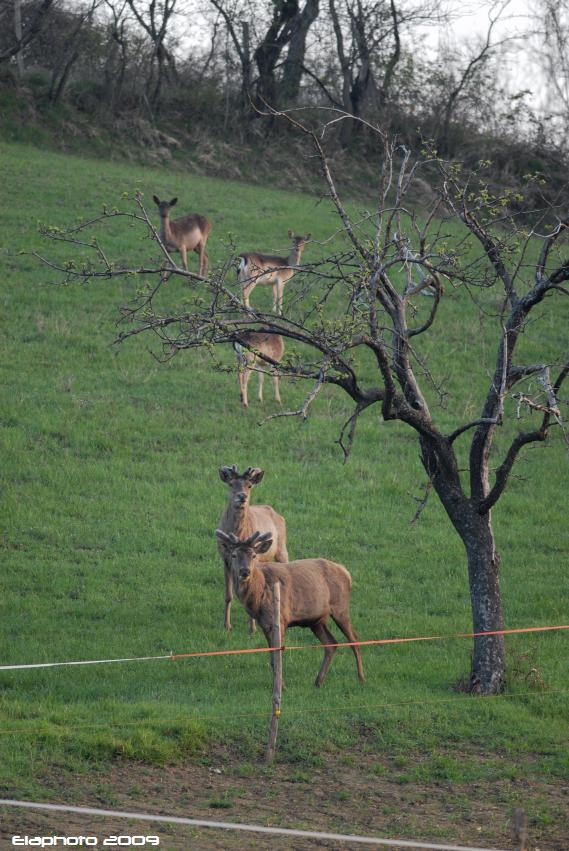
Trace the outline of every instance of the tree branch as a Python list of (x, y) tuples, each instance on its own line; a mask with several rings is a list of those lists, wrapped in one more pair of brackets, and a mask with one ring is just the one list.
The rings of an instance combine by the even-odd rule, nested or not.
[[(547, 438), (549, 429), (554, 411), (548, 407), (543, 407), (544, 415), (540, 428), (534, 431), (518, 434), (512, 443), (502, 463), (496, 472), (494, 485), (487, 497), (478, 503), (478, 513), (482, 515), (486, 513), (494, 506), (505, 489), (512, 469), (520, 450), (526, 445), (533, 442), (542, 442)], [(564, 381), (569, 374), (569, 362), (567, 362), (562, 369), (553, 387), (553, 392), (555, 400)]]

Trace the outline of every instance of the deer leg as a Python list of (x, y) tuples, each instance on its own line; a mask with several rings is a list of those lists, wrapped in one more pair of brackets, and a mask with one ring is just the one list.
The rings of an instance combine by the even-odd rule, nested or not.
[(277, 286), (278, 288), (277, 309), (277, 313), (282, 316), (283, 308), (284, 284), (284, 281), (279, 281)]
[(250, 295), (255, 287), (257, 283), (253, 281), (249, 281), (242, 284), (242, 294), (244, 303), (247, 308), (250, 308)]
[(238, 366), (238, 378), (239, 386), (240, 400), (243, 404), (243, 371), (242, 367)]
[(284, 283), (278, 279), (273, 285), (273, 312), (279, 315), (282, 315), (282, 309), (283, 295)]
[[(348, 613), (340, 615), (336, 614), (332, 614), (332, 618), (338, 627), (345, 635), (349, 642), (357, 642), (358, 638), (351, 624)], [(358, 677), (361, 682), (365, 681), (360, 648), (359, 646), (354, 644), (352, 647), (356, 661)]]
[(249, 621), (249, 632), (253, 635), (256, 631), (256, 622), (254, 618), (250, 618)]
[(275, 557), (275, 561), (282, 563), (285, 563), (289, 561), (289, 557), (286, 542), (286, 526), (282, 518), (279, 518), (277, 525), (278, 526), (277, 547)]
[(241, 400), (244, 407), (248, 407), (248, 385), (249, 379), (252, 371), (250, 367), (245, 367), (240, 370), (239, 376), (240, 384)]
[(199, 275), (203, 277), (207, 277), (208, 261), (208, 256), (205, 250), (205, 244), (202, 240), (194, 250), (199, 254)]
[(337, 642), (334, 636), (327, 627), (324, 621), (319, 621), (318, 623), (310, 627), (315, 635), (324, 646), (324, 658), (322, 664), (315, 681), (315, 686), (320, 687), (323, 683), (335, 652)]
[(188, 271), (187, 250), (185, 246), (181, 245), (180, 246), (179, 251), (180, 251), (182, 262), (183, 268), (187, 271)]
[(273, 374), (273, 383), (275, 399), (280, 405), (282, 402), (280, 395), (279, 386), (279, 377), (278, 372), (274, 371)]
[(263, 369), (259, 369), (258, 373), (259, 377), (259, 384), (258, 397), (260, 402), (263, 402), (263, 393), (264, 377), (264, 373)]
[(225, 571), (225, 630), (231, 630), (230, 612), (233, 595), (233, 585), (231, 573), (226, 566)]

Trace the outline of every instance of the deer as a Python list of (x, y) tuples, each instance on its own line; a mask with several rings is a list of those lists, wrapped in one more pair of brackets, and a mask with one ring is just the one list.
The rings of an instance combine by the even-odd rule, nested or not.
[(174, 198), (169, 201), (162, 201), (154, 194), (153, 199), (158, 208), (161, 222), (159, 235), (162, 243), (169, 251), (179, 250), (184, 268), (188, 272), (187, 251), (194, 251), (199, 254), (199, 273), (200, 277), (206, 277), (208, 266), (208, 256), (205, 250), (212, 224), (208, 218), (198, 213), (193, 213), (170, 221), (170, 209), (176, 205), (178, 198)]
[[(258, 468), (248, 467), (242, 474), (238, 473), (236, 465), (219, 468), (220, 480), (229, 486), (228, 502), (219, 522), (219, 527), (224, 534), (231, 534), (246, 537), (251, 535), (257, 528), (270, 533), (272, 542), (263, 555), (265, 561), (288, 562), (286, 522), (270, 505), (250, 505), (251, 489), (263, 479), (264, 471)], [(218, 539), (218, 548), (224, 567), (225, 589), (225, 630), (231, 630), (230, 610), (233, 597), (233, 578), (231, 572), (230, 553), (223, 539)], [(256, 632), (255, 621), (252, 617), (249, 622), (250, 633)]]
[(244, 305), (250, 309), (249, 297), (257, 284), (266, 285), (272, 284), (273, 290), (273, 313), (282, 314), (283, 295), (286, 282), (294, 275), (306, 243), (311, 240), (312, 234), (297, 235), (290, 229), (288, 234), (292, 241), (292, 247), (287, 258), (254, 252), (247, 252), (239, 255), (238, 277), (242, 290)]
[[(272, 532), (256, 532), (244, 538), (217, 528), (216, 537), (229, 551), (232, 576), (237, 596), (249, 615), (258, 622), (270, 647), (273, 622), (273, 586), (278, 581), (281, 585), (281, 640), (283, 644), (286, 628), (297, 626), (309, 628), (324, 646), (324, 657), (314, 684), (319, 688), (324, 682), (338, 643), (327, 625), (328, 618), (332, 619), (350, 642), (359, 642), (350, 620), (349, 607), (352, 582), (350, 573), (344, 566), (324, 558), (309, 558), (280, 564), (262, 559), (273, 547)], [(365, 679), (359, 645), (354, 643), (352, 649), (356, 660), (357, 676), (362, 683)]]
[[(240, 391), (240, 399), (244, 407), (248, 408), (248, 395), (247, 390), (250, 377), (259, 358), (262, 360), (261, 368), (257, 369), (259, 380), (258, 400), (263, 402), (263, 387), (265, 372), (263, 368), (263, 356), (268, 357), (270, 361), (280, 363), (284, 353), (284, 342), (282, 336), (268, 331), (247, 331), (240, 334), (240, 342), (234, 342), (234, 348), (237, 354), (239, 387)], [(277, 371), (273, 368), (272, 375), (275, 399), (277, 403), (281, 404), (279, 385), (279, 376)]]

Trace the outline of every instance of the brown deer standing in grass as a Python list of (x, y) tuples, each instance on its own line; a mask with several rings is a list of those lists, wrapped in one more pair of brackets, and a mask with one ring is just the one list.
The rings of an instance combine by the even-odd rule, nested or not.
[(279, 256), (251, 252), (241, 253), (238, 271), (238, 278), (241, 285), (244, 303), (246, 307), (250, 307), (249, 298), (251, 293), (257, 285), (273, 285), (273, 311), (282, 315), (283, 292), (286, 282), (294, 275), (306, 243), (311, 239), (311, 234), (302, 235), (295, 235), (293, 231), (289, 229), (288, 234), (292, 241), (291, 250), (287, 258)]
[(180, 252), (184, 269), (188, 272), (187, 251), (194, 251), (199, 254), (199, 275), (203, 277), (207, 276), (208, 262), (208, 256), (205, 250), (212, 223), (208, 218), (200, 214), (194, 213), (170, 221), (170, 210), (177, 202), (177, 197), (168, 201), (162, 201), (154, 194), (153, 199), (158, 207), (161, 221), (160, 228), (160, 239), (168, 251), (178, 250)]
[[(304, 559), (282, 564), (260, 561), (262, 557), (273, 548), (272, 532), (261, 534), (257, 531), (248, 537), (239, 536), (217, 529), (216, 536), (229, 552), (232, 576), (237, 595), (250, 617), (257, 620), (270, 647), (273, 621), (273, 586), (278, 580), (281, 584), (281, 639), (283, 643), (287, 627), (298, 626), (310, 628), (324, 646), (324, 658), (315, 681), (317, 688), (323, 683), (338, 643), (326, 624), (330, 616), (351, 643), (359, 640), (350, 622), (349, 606), (352, 581), (349, 572), (341, 565), (323, 558)], [(364, 674), (359, 645), (352, 646), (355, 657), (358, 677), (363, 683)]]
[[(219, 527), (223, 533), (244, 537), (248, 537), (255, 531), (259, 529), (270, 533), (272, 541), (270, 547), (265, 551), (263, 560), (267, 561), (288, 562), (288, 553), (286, 543), (286, 522), (270, 505), (250, 505), (251, 489), (263, 479), (264, 471), (258, 468), (249, 467), (240, 475), (235, 464), (231, 467), (223, 467), (219, 469), (220, 478), (229, 488), (229, 497), (228, 502), (219, 522)], [(233, 595), (233, 581), (231, 571), (230, 553), (224, 541), (218, 538), (218, 549), (224, 565), (225, 583), (225, 629), (231, 630), (230, 612)], [(255, 631), (255, 622), (252, 617), (249, 624), (251, 633)]]
[[(259, 377), (259, 389), (258, 394), (259, 402), (263, 401), (264, 368), (270, 368), (270, 364), (263, 360), (263, 356), (267, 356), (272, 361), (280, 363), (284, 353), (284, 342), (282, 336), (267, 331), (248, 331), (241, 334), (239, 343), (234, 343), (234, 348), (237, 354), (240, 395), (241, 401), (245, 407), (248, 407), (248, 383), (252, 372), (257, 370)], [(279, 386), (279, 374), (274, 368), (272, 372), (275, 399), (280, 405), (281, 401)], [(260, 366), (256, 368), (256, 363), (260, 359)]]

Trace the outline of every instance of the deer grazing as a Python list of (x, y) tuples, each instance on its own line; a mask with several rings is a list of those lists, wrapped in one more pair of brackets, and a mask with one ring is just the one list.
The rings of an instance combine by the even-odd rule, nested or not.
[[(234, 348), (237, 354), (240, 397), (243, 406), (248, 408), (248, 398), (247, 389), (251, 373), (255, 370), (257, 361), (261, 360), (260, 367), (256, 369), (259, 376), (259, 388), (258, 395), (259, 401), (263, 402), (263, 387), (265, 371), (265, 366), (271, 365), (263, 360), (263, 355), (275, 362), (280, 363), (284, 353), (284, 342), (282, 336), (264, 331), (247, 331), (240, 335), (241, 343), (234, 343)], [(277, 371), (273, 369), (272, 374), (275, 399), (280, 405), (281, 401), (279, 387), (279, 376)]]
[(293, 231), (289, 229), (288, 234), (292, 241), (292, 245), (288, 258), (254, 252), (248, 252), (241, 254), (239, 259), (238, 278), (241, 285), (243, 298), (245, 306), (250, 308), (249, 298), (256, 285), (273, 285), (273, 311), (282, 315), (283, 296), (285, 283), (294, 275), (306, 243), (311, 239), (311, 234), (302, 235), (295, 235)]
[[(263, 555), (265, 561), (288, 562), (288, 553), (286, 545), (286, 522), (270, 505), (250, 505), (251, 489), (263, 479), (264, 471), (258, 468), (249, 467), (240, 475), (235, 464), (231, 467), (220, 467), (219, 472), (220, 478), (229, 488), (229, 497), (228, 502), (219, 522), (219, 526), (223, 534), (247, 537), (259, 528), (271, 534), (271, 546), (267, 548)], [(230, 610), (233, 597), (233, 580), (231, 570), (231, 553), (223, 539), (218, 538), (218, 549), (224, 565), (225, 583), (225, 629), (231, 630)], [(255, 621), (252, 617), (249, 624), (251, 633), (255, 631)]]
[[(309, 627), (324, 646), (324, 658), (315, 681), (317, 687), (322, 686), (338, 643), (326, 624), (330, 616), (351, 643), (359, 641), (349, 618), (349, 605), (352, 582), (350, 574), (343, 566), (323, 558), (312, 558), (281, 564), (260, 561), (262, 557), (273, 548), (272, 532), (261, 533), (256, 532), (246, 538), (217, 529), (216, 536), (229, 553), (232, 576), (237, 595), (250, 617), (257, 620), (270, 647), (273, 616), (273, 586), (276, 581), (281, 582), (281, 639), (283, 643), (286, 629), (293, 626)], [(359, 646), (354, 644), (352, 648), (356, 661), (358, 678), (363, 682), (364, 674)]]
[(170, 221), (170, 210), (177, 202), (177, 197), (167, 201), (162, 201), (154, 194), (153, 199), (158, 208), (161, 220), (159, 238), (168, 251), (178, 250), (180, 252), (184, 269), (188, 272), (187, 251), (194, 251), (199, 254), (199, 275), (203, 277), (207, 276), (208, 262), (208, 256), (205, 249), (212, 224), (208, 218), (200, 214), (194, 213)]

